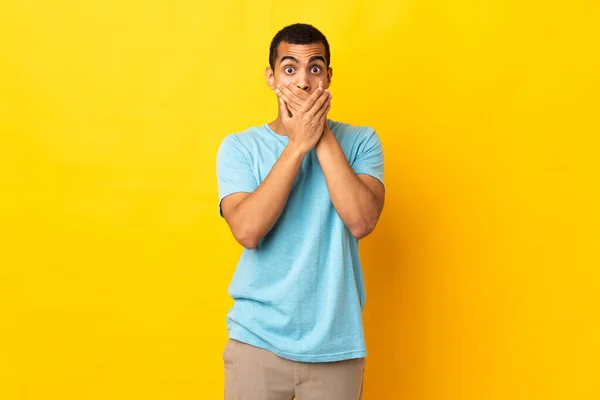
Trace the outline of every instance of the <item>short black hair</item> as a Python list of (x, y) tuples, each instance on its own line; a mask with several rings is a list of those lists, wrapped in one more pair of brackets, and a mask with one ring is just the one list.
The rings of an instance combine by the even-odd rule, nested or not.
[(269, 63), (272, 70), (278, 57), (278, 47), (281, 42), (286, 42), (291, 44), (300, 45), (311, 44), (321, 42), (325, 48), (326, 63), (328, 68), (330, 64), (330, 51), (329, 44), (325, 36), (318, 29), (313, 26), (308, 24), (297, 23), (285, 27), (276, 34), (273, 39), (270, 46), (270, 50)]

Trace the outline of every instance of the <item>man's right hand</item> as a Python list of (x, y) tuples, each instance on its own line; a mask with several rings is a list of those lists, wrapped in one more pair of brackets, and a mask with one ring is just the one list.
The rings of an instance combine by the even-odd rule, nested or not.
[(319, 82), (319, 86), (308, 98), (294, 115), (290, 117), (288, 106), (280, 94), (278, 94), (280, 111), (281, 118), (289, 138), (289, 146), (298, 151), (302, 154), (306, 154), (314, 148), (323, 133), (327, 117), (327, 113), (330, 107), (331, 94), (327, 91), (323, 90), (322, 82)]

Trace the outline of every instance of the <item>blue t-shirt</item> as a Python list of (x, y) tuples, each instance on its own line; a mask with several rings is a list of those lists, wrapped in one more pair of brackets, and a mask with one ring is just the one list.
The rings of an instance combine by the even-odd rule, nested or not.
[[(316, 153), (314, 149), (304, 158), (283, 211), (276, 223), (254, 249), (244, 249), (230, 284), (228, 293), (235, 301), (226, 318), (229, 337), (272, 352), (283, 358), (305, 362), (326, 362), (365, 357), (367, 353), (364, 338), (362, 318), (366, 295), (358, 248), (358, 241), (346, 227), (333, 206)], [(220, 201), (228, 195), (239, 192), (253, 192), (264, 180), (288, 143), (289, 137), (277, 134), (267, 124), (226, 136), (219, 147), (217, 158), (217, 173)], [(383, 153), (380, 140), (374, 129), (327, 120), (354, 173), (371, 175), (383, 182)]]

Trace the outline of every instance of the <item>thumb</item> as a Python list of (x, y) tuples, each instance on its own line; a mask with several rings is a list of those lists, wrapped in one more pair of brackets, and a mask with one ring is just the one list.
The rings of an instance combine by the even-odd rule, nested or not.
[(279, 101), (279, 111), (283, 121), (287, 121), (291, 119), (290, 117), (290, 113), (288, 108), (287, 105), (284, 100), (280, 97), (278, 101)]

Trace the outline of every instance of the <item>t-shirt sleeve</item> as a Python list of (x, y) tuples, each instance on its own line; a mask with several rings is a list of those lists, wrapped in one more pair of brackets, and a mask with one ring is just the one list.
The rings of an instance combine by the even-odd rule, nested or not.
[(228, 135), (223, 140), (218, 150), (216, 167), (219, 198), (219, 213), (223, 218), (221, 203), (224, 198), (234, 193), (243, 192), (251, 193), (259, 186), (253, 173), (250, 160), (238, 140), (234, 135)]
[(378, 135), (372, 128), (368, 128), (367, 132), (363, 134), (363, 138), (358, 145), (358, 148), (356, 156), (351, 166), (353, 170), (356, 174), (366, 174), (374, 177), (381, 181), (384, 185), (383, 173), (384, 175), (384, 165), (382, 144)]

